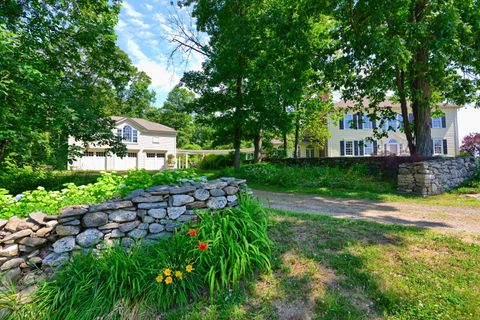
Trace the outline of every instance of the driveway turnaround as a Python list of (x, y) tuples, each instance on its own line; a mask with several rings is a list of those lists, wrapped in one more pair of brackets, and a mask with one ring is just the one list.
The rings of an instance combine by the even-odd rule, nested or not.
[(406, 202), (380, 202), (357, 199), (338, 199), (306, 194), (273, 192), (254, 190), (254, 194), (259, 198), (266, 207), (294, 212), (318, 214), (342, 218), (367, 220), (376, 222), (418, 227), (431, 229), (445, 233), (465, 233), (480, 236), (480, 208), (470, 207), (461, 207), (426, 205)]

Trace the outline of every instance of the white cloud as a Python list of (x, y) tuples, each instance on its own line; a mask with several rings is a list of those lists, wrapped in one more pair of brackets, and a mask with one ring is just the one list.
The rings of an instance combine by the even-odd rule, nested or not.
[(143, 21), (143, 20), (135, 18), (131, 18), (133, 19), (129, 19), (129, 22), (133, 25), (139, 28), (144, 29), (149, 29), (150, 27), (151, 26)]
[(152, 11), (153, 9), (153, 5), (149, 4), (146, 4), (144, 5), (148, 11)]
[(139, 18), (143, 16), (140, 12), (136, 11), (130, 4), (125, 1), (124, 3), (123, 1), (123, 7), (125, 10), (126, 15), (127, 15), (134, 18)]

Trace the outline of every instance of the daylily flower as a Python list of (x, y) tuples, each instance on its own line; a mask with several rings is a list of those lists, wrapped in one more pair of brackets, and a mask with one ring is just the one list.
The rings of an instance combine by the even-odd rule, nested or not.
[(194, 269), (195, 270), (192, 265), (187, 265), (185, 268), (187, 272), (191, 273)]
[(166, 276), (165, 283), (168, 284), (169, 284), (173, 282), (173, 281), (172, 277), (168, 276), (167, 278)]
[(180, 271), (176, 271), (175, 274), (176, 277), (180, 279), (183, 279), (183, 273)]
[(199, 241), (198, 249), (202, 251), (205, 251), (208, 247), (208, 243), (204, 243), (206, 242)]
[(191, 229), (186, 233), (191, 236), (196, 236), (198, 233), (198, 229)]
[(163, 276), (161, 275), (159, 275), (155, 278), (158, 283), (161, 283), (163, 280)]
[(166, 276), (170, 276), (171, 275), (171, 271), (168, 267), (167, 269), (165, 269), (164, 273)]

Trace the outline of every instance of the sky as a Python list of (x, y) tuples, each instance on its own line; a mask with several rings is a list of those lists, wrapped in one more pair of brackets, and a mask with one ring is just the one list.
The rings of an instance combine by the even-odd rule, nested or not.
[[(169, 41), (173, 32), (171, 25), (172, 17), (179, 17), (186, 24), (192, 23), (186, 11), (170, 4), (171, 0), (124, 0), (116, 30), (118, 37), (117, 43), (129, 56), (137, 68), (147, 73), (152, 81), (151, 87), (156, 93), (156, 106), (161, 107), (169, 92), (179, 81), (186, 70), (201, 70), (202, 56), (198, 54), (187, 55), (186, 53), (179, 51), (172, 58), (171, 53), (175, 48), (175, 44)], [(480, 110), (472, 107), (465, 107), (458, 111), (459, 135), (460, 143), (464, 136), (472, 132), (480, 132)]]

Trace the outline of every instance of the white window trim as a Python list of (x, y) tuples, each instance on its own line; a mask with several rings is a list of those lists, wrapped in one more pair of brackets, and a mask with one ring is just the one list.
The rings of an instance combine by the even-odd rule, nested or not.
[[(314, 158), (315, 156), (315, 151), (314, 147), (307, 147), (306, 150), (306, 158)], [(311, 152), (311, 155), (308, 154)]]
[[(432, 147), (433, 155), (443, 155), (444, 153), (443, 139), (437, 138), (436, 139), (432, 139)], [(436, 153), (435, 150), (435, 142), (437, 142), (435, 141), (440, 142), (440, 147), (441, 151), (440, 153)]]
[[(362, 120), (363, 120), (362, 128), (365, 130), (369, 130), (373, 129), (373, 122), (371, 121), (369, 116), (368, 115), (364, 115)], [(369, 126), (367, 129), (365, 126), (368, 122)]]
[[(345, 114), (344, 119), (344, 129), (347, 130), (352, 130), (355, 128), (351, 127), (355, 125), (354, 124), (353, 114)], [(351, 117), (351, 119), (349, 120), (347, 120), (347, 117)]]
[[(354, 151), (355, 145), (353, 140), (344, 140), (344, 156), (349, 157), (353, 157), (355, 154), (355, 149)], [(352, 143), (352, 154), (347, 154), (347, 143), (350, 142)]]
[[(372, 141), (364, 141), (363, 144), (363, 155), (366, 156), (373, 156), (374, 154), (374, 145)], [(369, 148), (371, 148), (371, 154), (368, 154), (366, 153), (367, 143), (370, 144)]]
[[(442, 117), (432, 117), (432, 128), (438, 129), (436, 128), (440, 128), (444, 127), (442, 125)], [(439, 121), (438, 122), (436, 126), (435, 121)]]

